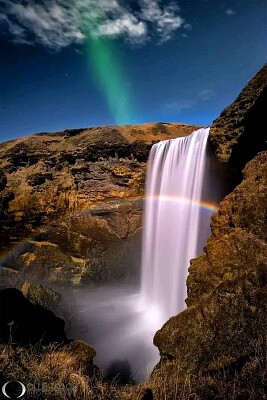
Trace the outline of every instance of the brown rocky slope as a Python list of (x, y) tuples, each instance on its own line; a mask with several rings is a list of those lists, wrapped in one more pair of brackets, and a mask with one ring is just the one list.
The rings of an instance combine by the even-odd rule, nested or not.
[(52, 133), (42, 133), (0, 144), (0, 244), (2, 275), (9, 284), (14, 278), (14, 271), (20, 271), (20, 280), (63, 282), (71, 282), (78, 285), (82, 280), (98, 282), (113, 279), (128, 279), (130, 270), (135, 271), (139, 265), (140, 249), (140, 234), (142, 223), (142, 200), (144, 191), (146, 164), (151, 146), (158, 141), (187, 135), (199, 127), (191, 125), (179, 124), (158, 123), (150, 124), (91, 128)]

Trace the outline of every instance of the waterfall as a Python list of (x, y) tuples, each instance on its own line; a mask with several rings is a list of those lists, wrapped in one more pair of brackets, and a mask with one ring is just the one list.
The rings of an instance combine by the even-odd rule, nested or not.
[(201, 203), (201, 199), (204, 177), (207, 140), (210, 128), (203, 128), (194, 132), (189, 136), (160, 142), (153, 146), (150, 153), (146, 189), (142, 260), (141, 295), (142, 301), (151, 311), (154, 306), (160, 311), (163, 321), (185, 309), (186, 289), (186, 281), (190, 260), (198, 255), (199, 250), (205, 243), (208, 236), (208, 232), (203, 236), (199, 230), (200, 224), (206, 218), (206, 226), (209, 226), (211, 213), (201, 214), (202, 210), (206, 206)]

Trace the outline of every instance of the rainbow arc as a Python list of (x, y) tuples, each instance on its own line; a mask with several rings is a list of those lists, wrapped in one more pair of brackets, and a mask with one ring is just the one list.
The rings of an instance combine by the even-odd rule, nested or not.
[(202, 200), (203, 201), (198, 201), (190, 198), (179, 196), (161, 195), (157, 195), (159, 196), (149, 196), (145, 199), (148, 201), (157, 201), (166, 202), (177, 203), (181, 204), (197, 206), (211, 211), (214, 212), (218, 210), (218, 206), (219, 205), (214, 202)]

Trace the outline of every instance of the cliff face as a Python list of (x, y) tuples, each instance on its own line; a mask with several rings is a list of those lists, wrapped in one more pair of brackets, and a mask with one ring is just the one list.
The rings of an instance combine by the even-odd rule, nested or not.
[(210, 132), (210, 142), (214, 150), (219, 161), (224, 162), (230, 162), (242, 169), (248, 161), (260, 151), (266, 147), (267, 133), (266, 107), (267, 101), (267, 65), (267, 63), (245, 87), (235, 101), (225, 109), (217, 119), (213, 122)]
[(196, 303), (203, 296), (209, 293), (226, 280), (236, 279), (238, 281), (242, 274), (257, 266), (263, 265), (267, 266), (266, 250), (267, 234), (266, 224), (267, 220), (267, 152), (262, 152), (251, 161), (247, 165), (243, 172), (244, 178), (241, 184), (221, 202), (218, 212), (213, 215), (211, 224), (212, 234), (204, 250), (204, 254), (200, 257), (192, 261), (189, 271), (188, 283), (188, 293), (187, 304), (190, 306)]
[[(266, 93), (267, 69), (265, 66), (245, 89), (234, 103), (226, 109), (212, 127), (210, 140), (217, 150), (217, 157), (224, 162), (235, 156), (244, 161), (248, 155), (250, 159), (243, 171), (243, 180), (221, 203), (218, 210), (212, 218), (211, 228), (212, 232), (202, 255), (196, 259), (192, 260), (187, 281), (188, 291), (187, 303), (188, 308), (180, 314), (170, 319), (155, 335), (154, 342), (161, 354), (161, 361), (154, 372), (162, 376), (170, 368), (179, 368), (185, 372), (218, 374), (223, 369), (225, 380), (230, 370), (233, 374), (242, 372), (244, 381), (238, 383), (250, 385), (247, 377), (248, 365), (253, 361), (256, 367), (255, 348), (261, 343), (259, 359), (263, 360), (266, 353), (265, 341), (267, 330), (266, 308), (267, 298), (267, 151), (257, 152), (266, 149), (265, 134), (258, 126), (257, 119), (251, 121), (251, 114), (259, 116), (260, 120), (265, 120), (263, 105), (263, 93)], [(246, 135), (250, 132), (251, 147), (245, 151), (242, 135)], [(234, 119), (235, 110), (239, 110), (239, 118)], [(250, 103), (244, 100), (245, 94), (250, 96)], [(258, 129), (262, 140), (257, 141)], [(264, 96), (265, 108), (267, 104)], [(254, 125), (254, 131), (250, 130)]]
[[(131, 253), (140, 247), (140, 232), (142, 224), (142, 201), (144, 190), (146, 163), (152, 143), (162, 140), (187, 135), (199, 127), (188, 125), (159, 123), (116, 127), (104, 127), (75, 130), (53, 133), (43, 133), (0, 144), (0, 250), (2, 254), (1, 265), (6, 268), (0, 272), (11, 277), (11, 270), (19, 270), (22, 281), (27, 279), (71, 282), (77, 284), (83, 280), (100, 281), (129, 278), (129, 270), (136, 271), (140, 259), (137, 251), (134, 258)], [(6, 254), (9, 249), (13, 249), (12, 253)]]
[(153, 342), (157, 345), (164, 360), (175, 360), (181, 367), (195, 372), (199, 370), (214, 370), (216, 363), (222, 367), (227, 367), (232, 363), (252, 353), (255, 342), (266, 333), (267, 273), (267, 231), (266, 227), (267, 209), (266, 195), (267, 191), (267, 152), (263, 152), (249, 163), (244, 172), (244, 181), (228, 196), (222, 202), (218, 211), (213, 218), (212, 225), (212, 234), (204, 250), (204, 254), (191, 262), (187, 283), (188, 287), (187, 309), (179, 315), (170, 319), (156, 335)]

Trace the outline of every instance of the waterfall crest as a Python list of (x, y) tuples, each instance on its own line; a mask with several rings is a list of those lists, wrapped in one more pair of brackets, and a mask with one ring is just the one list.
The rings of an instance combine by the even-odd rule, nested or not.
[[(142, 261), (141, 296), (143, 304), (147, 307), (158, 307), (164, 322), (171, 316), (175, 315), (185, 308), (186, 290), (186, 281), (190, 259), (196, 257), (200, 247), (204, 245), (207, 237), (203, 240), (203, 235), (199, 235), (200, 218), (203, 220), (201, 198), (205, 168), (206, 148), (209, 128), (203, 128), (193, 132), (190, 136), (163, 141), (153, 146), (150, 153), (146, 189)], [(206, 217), (209, 221), (211, 212)]]

